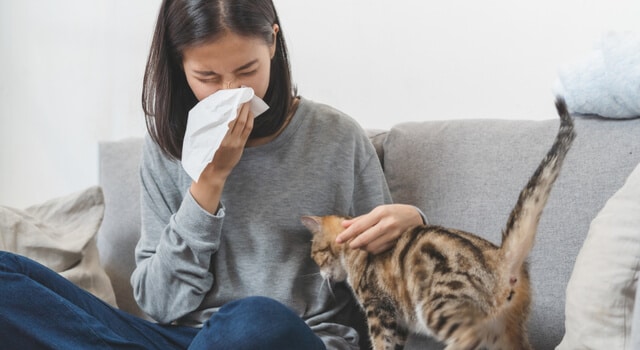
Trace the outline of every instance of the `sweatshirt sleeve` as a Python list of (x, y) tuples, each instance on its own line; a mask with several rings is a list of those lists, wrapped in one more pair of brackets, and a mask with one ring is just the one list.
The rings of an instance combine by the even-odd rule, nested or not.
[(362, 130), (358, 130), (360, 137), (356, 139), (355, 153), (354, 158), (354, 166), (353, 207), (350, 215), (355, 216), (366, 214), (379, 205), (392, 203), (392, 199), (384, 175), (381, 164), (376, 153), (375, 149)]
[(214, 283), (213, 275), (210, 271), (211, 258), (219, 246), (222, 223), (224, 219), (224, 206), (214, 216), (201, 208), (189, 193), (189, 186), (181, 185), (180, 177), (181, 173), (180, 162), (168, 160), (148, 136), (145, 143), (140, 171), (141, 191), (141, 218), (142, 224), (141, 237), (135, 249), (136, 267), (131, 277), (134, 296), (141, 309), (161, 324), (171, 323), (197, 308)]

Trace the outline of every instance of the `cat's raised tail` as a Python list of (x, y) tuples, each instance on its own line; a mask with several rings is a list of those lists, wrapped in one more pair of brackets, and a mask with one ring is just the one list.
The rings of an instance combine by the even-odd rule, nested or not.
[(511, 284), (515, 283), (523, 265), (533, 246), (538, 225), (543, 209), (547, 201), (552, 186), (557, 178), (566, 155), (575, 137), (573, 121), (569, 113), (563, 97), (557, 97), (555, 103), (560, 119), (560, 125), (554, 143), (519, 196), (517, 203), (510, 215), (505, 229), (502, 234), (501, 250), (503, 251), (509, 280)]

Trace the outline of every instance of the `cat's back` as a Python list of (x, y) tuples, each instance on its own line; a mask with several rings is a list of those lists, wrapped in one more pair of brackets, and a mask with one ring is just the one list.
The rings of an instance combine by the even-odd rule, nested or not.
[(496, 274), (500, 259), (500, 251), (496, 245), (478, 236), (466, 232), (433, 225), (422, 225), (407, 231), (398, 241), (391, 258), (394, 262), (396, 276), (403, 276), (406, 288), (404, 304), (407, 311), (414, 310), (419, 303), (437, 303), (440, 298), (450, 299), (457, 298), (475, 304), (474, 308), (486, 314), (491, 313), (495, 305), (494, 298), (499, 278)]
[(487, 240), (474, 234), (459, 230), (447, 228), (436, 225), (420, 225), (404, 233), (398, 241), (394, 251), (397, 258), (412, 267), (413, 263), (407, 259), (414, 259), (416, 264), (419, 260), (427, 259), (432, 262), (433, 272), (442, 274), (451, 273), (461, 273), (473, 268), (489, 271), (494, 270), (499, 259), (500, 250), (498, 246)]

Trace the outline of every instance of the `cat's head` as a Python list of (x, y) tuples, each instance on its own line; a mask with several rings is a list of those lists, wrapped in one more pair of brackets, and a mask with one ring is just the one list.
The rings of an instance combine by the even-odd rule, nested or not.
[(303, 216), (301, 219), (302, 223), (310, 230), (313, 235), (311, 251), (311, 257), (320, 268), (320, 272), (322, 277), (333, 282), (340, 282), (346, 279), (347, 273), (342, 264), (341, 259), (341, 254), (342, 246), (335, 241), (338, 234), (344, 230), (341, 223), (347, 218), (336, 216)]

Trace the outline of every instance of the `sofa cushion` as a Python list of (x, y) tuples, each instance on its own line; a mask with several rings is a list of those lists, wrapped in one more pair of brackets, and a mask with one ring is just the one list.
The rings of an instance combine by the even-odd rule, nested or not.
[(592, 348), (631, 349), (631, 328), (637, 283), (640, 266), (640, 164), (628, 178), (623, 187), (614, 194), (591, 223), (588, 235), (577, 257), (574, 269), (567, 287), (566, 318), (566, 333), (558, 349), (567, 350)]
[[(431, 223), (464, 230), (476, 233), (495, 243), (500, 243), (501, 233), (520, 192), (554, 140), (559, 120), (551, 119), (546, 121), (502, 120), (456, 120), (398, 124), (390, 130), (384, 143), (384, 169), (394, 201), (416, 205), (423, 210)], [(607, 120), (596, 118), (575, 119), (577, 137), (556, 183), (541, 219), (535, 245), (529, 258), (533, 293), (532, 313), (529, 323), (530, 340), (535, 349), (552, 349), (560, 342), (564, 333), (564, 311), (565, 291), (576, 257), (589, 228), (589, 224), (610, 196), (622, 186), (627, 175), (640, 160), (640, 120)], [(412, 338), (409, 349), (428, 347)]]
[(140, 236), (140, 195), (138, 170), (142, 152), (142, 138), (131, 138), (118, 141), (108, 142), (100, 142), (99, 147), (99, 182), (103, 189), (106, 206), (103, 223), (98, 233), (98, 247), (102, 264), (111, 279), (118, 305), (121, 309), (137, 316), (146, 317), (139, 308), (133, 297), (133, 292), (129, 279), (135, 267), (134, 249)]
[(86, 290), (110, 304), (116, 306), (115, 296), (109, 279), (100, 264), (95, 237), (102, 220), (104, 211), (104, 203), (101, 189), (96, 186), (65, 196), (51, 199), (43, 203), (31, 206), (23, 210), (0, 205), (0, 250), (16, 253), (34, 260), (46, 266)]

